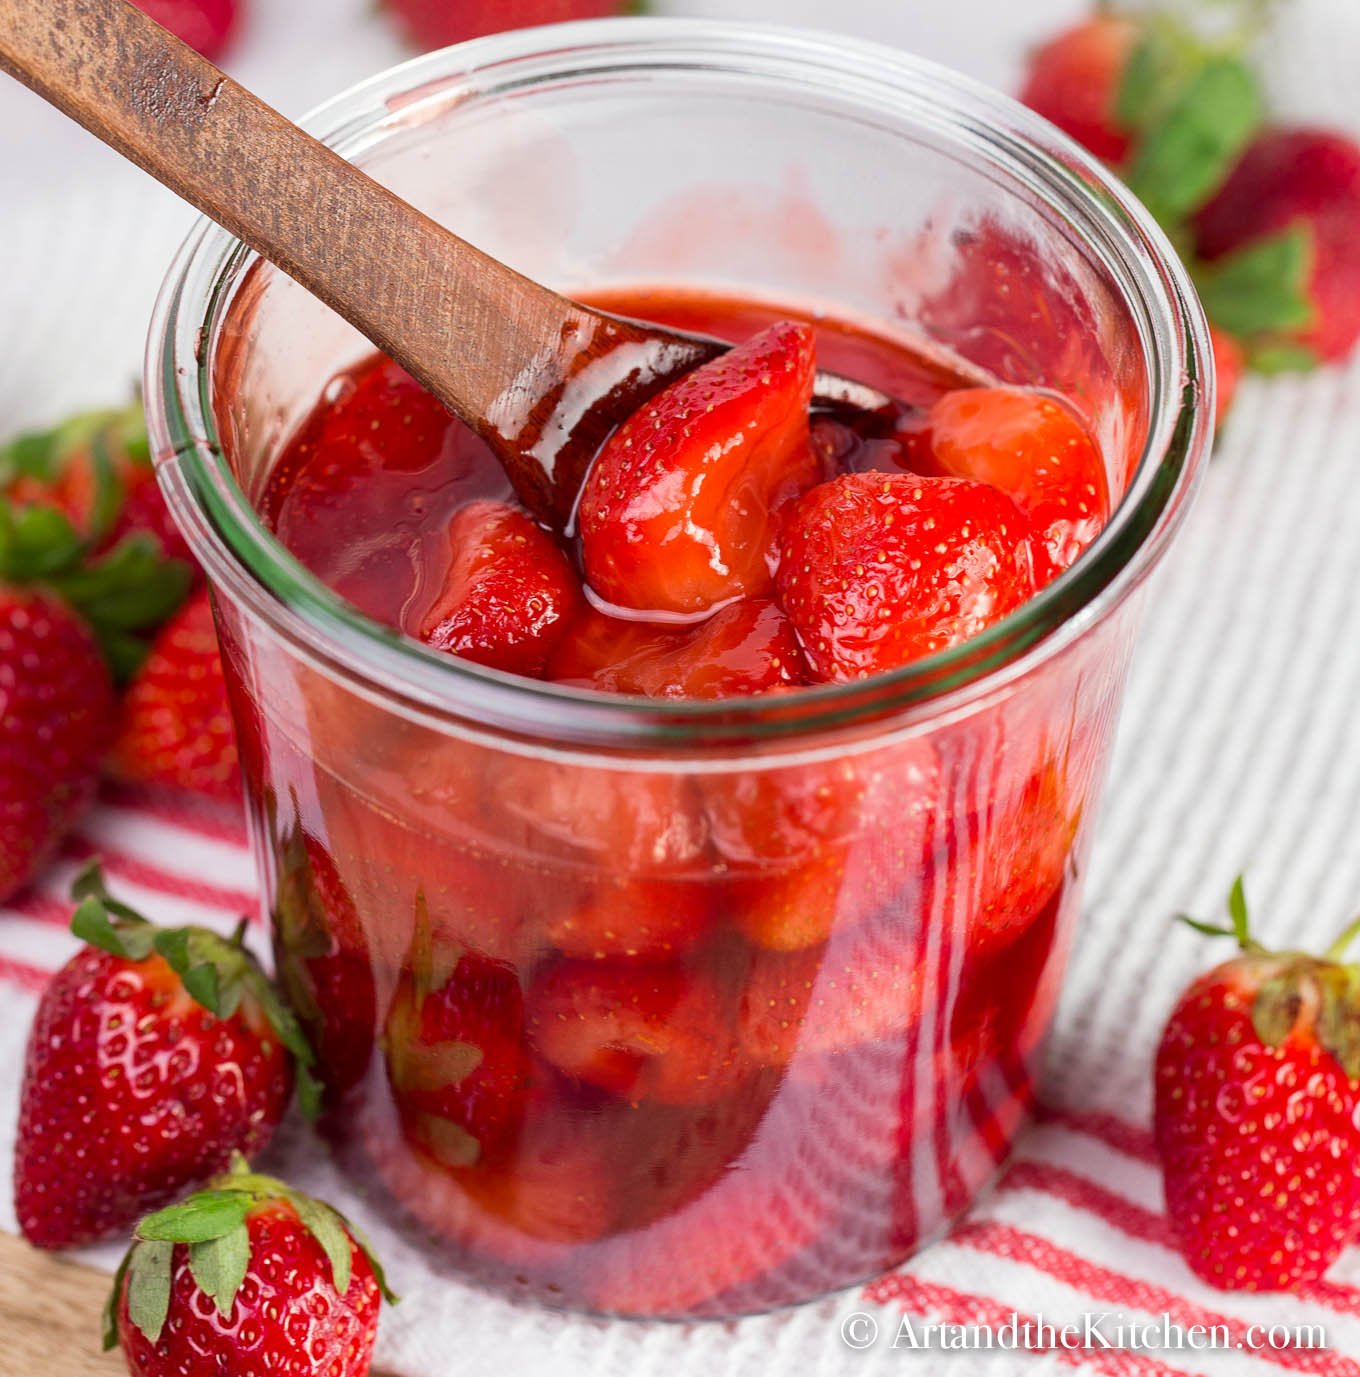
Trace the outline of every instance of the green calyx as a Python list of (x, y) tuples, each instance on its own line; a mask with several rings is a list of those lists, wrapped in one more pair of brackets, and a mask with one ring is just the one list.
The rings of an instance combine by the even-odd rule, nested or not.
[(1360, 933), (1360, 916), (1349, 924), (1321, 957), (1298, 951), (1272, 952), (1251, 936), (1243, 878), (1238, 876), (1227, 899), (1231, 926), (1210, 925), (1180, 914), (1178, 920), (1206, 935), (1233, 937), (1251, 963), (1255, 985), (1251, 1013), (1254, 1030), (1264, 1046), (1280, 1047), (1294, 1035), (1313, 1036), (1324, 1050), (1331, 1054), (1351, 1081), (1360, 1080), (1360, 964), (1345, 962), (1345, 954)]
[(319, 1114), (321, 1093), (314, 1071), (315, 1057), (296, 1019), (244, 944), (245, 919), (229, 939), (202, 927), (161, 928), (108, 894), (97, 859), (84, 867), (73, 882), (72, 897), (77, 905), (70, 924), (73, 934), (92, 946), (132, 962), (142, 962), (155, 955), (161, 957), (179, 978), (186, 992), (209, 1013), (224, 1021), (233, 1017), (246, 999), (258, 1008), (292, 1059), (298, 1103), (305, 1117), (313, 1119)]
[[(150, 466), (149, 450), (140, 402), (123, 411), (101, 411), (79, 416), (52, 430), (22, 435), (0, 449), (0, 583), (44, 586), (70, 604), (89, 623), (117, 682), (126, 682), (145, 657), (149, 635), (181, 605), (192, 584), (193, 572), (185, 561), (166, 557), (157, 538), (143, 531), (126, 535), (111, 549), (103, 548), (122, 512), (126, 497), (124, 473), (128, 466)], [(15, 498), (14, 487), (24, 479), (43, 488), (56, 485), (77, 456), (90, 467), (91, 504), (85, 529), (77, 530), (69, 517), (54, 504)]]
[(189, 1269), (198, 1287), (224, 1318), (229, 1315), (252, 1262), (248, 1218), (259, 1209), (287, 1204), (326, 1255), (335, 1292), (344, 1297), (354, 1280), (352, 1246), (357, 1246), (369, 1262), (384, 1299), (396, 1303), (377, 1258), (361, 1230), (331, 1206), (295, 1190), (275, 1178), (252, 1172), (246, 1160), (237, 1153), (229, 1170), (180, 1203), (147, 1216), (137, 1225), (132, 1245), (118, 1268), (104, 1313), (104, 1349), (116, 1346), (119, 1301), (126, 1287), (129, 1318), (151, 1344), (158, 1341), (168, 1318), (174, 1272), (174, 1248), (187, 1247)]

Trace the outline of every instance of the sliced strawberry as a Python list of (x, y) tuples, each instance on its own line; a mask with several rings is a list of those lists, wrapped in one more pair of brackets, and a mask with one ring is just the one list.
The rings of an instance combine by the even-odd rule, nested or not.
[(512, 673), (538, 677), (582, 600), (576, 575), (558, 545), (523, 512), (503, 503), (484, 500), (461, 507), (448, 526), (449, 563), (443, 587), (420, 619), (418, 635), (429, 644), (457, 656)]
[(1199, 275), (1207, 311), (1219, 326), (1264, 348), (1304, 350), (1327, 362), (1346, 357), (1360, 336), (1360, 187), (1360, 144), (1338, 132), (1302, 127), (1266, 129), (1253, 142), (1216, 194), (1193, 218), (1194, 248), (1211, 266)]
[(933, 405), (928, 417), (931, 452), (945, 474), (987, 483), (1009, 496), (1031, 524), (1036, 586), (1042, 587), (1069, 566), (1102, 529), (1109, 516), (1109, 489), (1105, 466), (1095, 440), (1068, 406), (1051, 396), (1020, 388), (973, 388), (949, 392)]
[(583, 895), (544, 923), (546, 938), (563, 954), (580, 959), (620, 959), (665, 960), (694, 945), (710, 931), (714, 920), (714, 885), (704, 878), (633, 877), (603, 871), (585, 881)]
[(1120, 90), (1129, 62), (1141, 38), (1138, 23), (1123, 15), (1101, 14), (1059, 34), (1032, 54), (1020, 99), (1099, 157), (1116, 164), (1124, 160), (1130, 149), (1130, 132), (1121, 126), (1118, 111)]
[(787, 1066), (797, 1056), (836, 1052), (909, 1030), (919, 1018), (926, 985), (924, 968), (915, 956), (913, 936), (894, 921), (860, 927), (824, 947), (789, 952), (761, 951), (755, 955), (740, 1006), (738, 1026), (742, 1051), (759, 1065)]
[(376, 1032), (376, 999), (372, 960), (355, 904), (328, 850), (296, 820), (278, 844), (275, 861), (278, 872), (271, 907), (277, 980), (306, 1033), (317, 1060), (317, 1068), (332, 1105), (362, 1079), (371, 1058)]
[(679, 772), (608, 769), (525, 758), (503, 757), (499, 768), (486, 775), (487, 803), (492, 808), (496, 832), (505, 848), (529, 856), (552, 856), (625, 875), (707, 873), (707, 825), (690, 778)]
[(432, 596), (451, 557), (446, 528), (461, 504), (481, 498), (505, 499), (510, 485), (488, 447), (392, 361), (375, 355), (333, 379), (311, 414), (296, 431), (274, 467), (260, 505), (263, 518), (296, 557), (327, 584), (372, 617), (401, 628), (406, 609)]
[[(657, 628), (654, 634), (593, 611), (578, 643), (565, 645), (549, 668), (549, 677), (607, 691), (661, 698), (710, 699), (767, 692), (803, 683), (806, 670), (794, 630), (780, 607), (768, 598), (746, 598), (727, 606), (693, 629), (679, 633), (673, 628)], [(615, 640), (600, 623), (623, 628)], [(591, 666), (605, 647), (608, 657)]]
[(1009, 498), (987, 485), (969, 480), (886, 474), (850, 474), (817, 487), (799, 502), (791, 517), (779, 572), (779, 593), (816, 676), (825, 682), (847, 681), (896, 668), (973, 636), (1024, 602), (1034, 591), (1026, 520)]
[(812, 480), (816, 467), (809, 444), (808, 411), (814, 376), (814, 338), (809, 326), (786, 322), (772, 327), (671, 385), (624, 423), (601, 451), (586, 481), (579, 510), (582, 549), (587, 580), (601, 597), (621, 607), (672, 612), (699, 613), (736, 596), (761, 594), (769, 589), (778, 509)]
[(456, 1169), (494, 1159), (522, 1120), (530, 1066), (524, 1040), (524, 1003), (515, 967), (433, 939), (428, 927), (419, 925), (415, 944), (385, 1022), (383, 1044), (389, 1081), (407, 1140), (436, 1163)]
[(736, 1049), (717, 994), (703, 974), (677, 966), (652, 966), (562, 961), (540, 978), (528, 996), (530, 1033), (541, 1056), (563, 1072), (629, 1100), (650, 1099), (672, 1104), (706, 1103), (727, 1094), (752, 1068)]

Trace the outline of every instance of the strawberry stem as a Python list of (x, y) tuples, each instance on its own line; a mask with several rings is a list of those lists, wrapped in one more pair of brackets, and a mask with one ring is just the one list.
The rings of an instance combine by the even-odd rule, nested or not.
[(1357, 916), (1342, 932), (1326, 951), (1324, 959), (1336, 962), (1341, 962), (1347, 949), (1360, 933), (1360, 916)]

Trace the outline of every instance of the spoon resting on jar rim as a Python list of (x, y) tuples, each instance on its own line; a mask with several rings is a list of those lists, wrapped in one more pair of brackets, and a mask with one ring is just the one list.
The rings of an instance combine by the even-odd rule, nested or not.
[[(609, 432), (670, 381), (728, 349), (724, 342), (592, 310), (519, 274), (427, 217), (254, 96), (125, 0), (0, 0), (0, 66), (306, 287), (402, 366), (490, 445), (525, 506), (545, 525), (560, 532), (568, 523), (586, 471)], [(875, 412), (890, 402), (882, 393), (849, 379), (819, 373), (816, 398), (832, 406)], [(927, 361), (949, 386), (984, 382), (966, 362), (943, 354)]]

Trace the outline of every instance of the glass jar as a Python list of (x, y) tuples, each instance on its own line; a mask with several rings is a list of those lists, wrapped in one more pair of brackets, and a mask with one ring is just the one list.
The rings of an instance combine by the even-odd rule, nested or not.
[(292, 282), (210, 225), (194, 234), (170, 275), (152, 331), (146, 386), (155, 453), (171, 505), (212, 580), (248, 789), (252, 834), (284, 984), (314, 1039), (327, 1085), (326, 1131), (356, 1180), (455, 1269), (552, 1304), (651, 1317), (729, 1316), (803, 1300), (891, 1266), (943, 1230), (996, 1174), (1026, 1118), (1079, 902), (1080, 880), (1145, 579), (1179, 524), (1209, 441), (1213, 408), (1205, 324), (1173, 252), (1126, 191), (1048, 126), (1008, 100), (896, 51), (792, 30), (630, 19), (506, 34), (424, 57), (370, 81), (315, 114), (309, 127), (425, 211), (520, 270), (569, 292), (661, 284), (796, 302), (891, 335), (928, 335), (1006, 380), (1052, 386), (1077, 403), (1102, 441), (1118, 506), (1108, 526), (1071, 571), (970, 643), (873, 680), (754, 699), (685, 704), (606, 696), (510, 677), (441, 655), (367, 620), (305, 572), (264, 528), (254, 509), (283, 443), (335, 374), (369, 351), (366, 342)]

